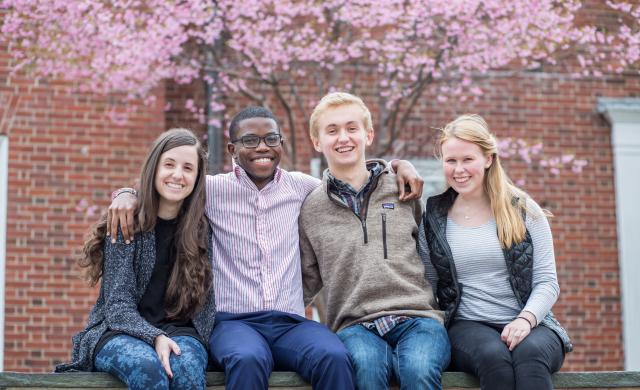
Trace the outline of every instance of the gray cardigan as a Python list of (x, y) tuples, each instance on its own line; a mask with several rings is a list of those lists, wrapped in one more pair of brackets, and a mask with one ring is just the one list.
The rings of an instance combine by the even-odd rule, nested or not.
[[(139, 313), (137, 307), (149, 283), (155, 264), (156, 249), (155, 240), (155, 231), (151, 230), (135, 237), (132, 243), (125, 244), (120, 230), (116, 243), (112, 244), (110, 239), (105, 239), (104, 250), (104, 272), (99, 296), (89, 316), (86, 328), (74, 336), (71, 362), (56, 365), (55, 372), (74, 371), (93, 371), (93, 363), (94, 349), (103, 334), (109, 329), (119, 331), (140, 339), (153, 346), (155, 337), (165, 332), (149, 324)], [(207, 342), (214, 325), (215, 315), (214, 289), (213, 285), (206, 302), (193, 319), (196, 332)], [(209, 233), (209, 253), (211, 253), (211, 237)]]

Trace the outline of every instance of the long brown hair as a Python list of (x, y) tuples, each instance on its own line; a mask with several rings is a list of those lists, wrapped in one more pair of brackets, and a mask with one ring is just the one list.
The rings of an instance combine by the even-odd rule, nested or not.
[[(166, 313), (169, 318), (191, 319), (197, 310), (203, 305), (212, 286), (212, 269), (207, 250), (209, 236), (208, 222), (204, 214), (206, 171), (206, 154), (200, 142), (190, 130), (177, 128), (162, 133), (154, 142), (146, 158), (141, 171), (139, 182), (138, 204), (134, 213), (136, 234), (148, 232), (155, 228), (159, 204), (159, 195), (154, 185), (156, 171), (159, 159), (164, 152), (180, 146), (195, 146), (198, 154), (198, 172), (193, 191), (183, 202), (179, 212), (175, 236), (176, 258), (168, 284), (165, 296)], [(89, 239), (85, 242), (81, 257), (78, 262), (81, 267), (86, 268), (85, 276), (91, 286), (96, 285), (101, 279), (103, 272), (103, 248), (106, 235), (106, 212), (93, 227)]]
[[(442, 130), (436, 144), (436, 154), (440, 159), (442, 155), (442, 144), (450, 138), (457, 138), (477, 145), (487, 157), (491, 156), (493, 161), (489, 168), (485, 172), (483, 187), (484, 192), (488, 195), (496, 222), (499, 240), (503, 248), (508, 248), (524, 239), (526, 232), (526, 227), (521, 214), (526, 211), (536, 217), (536, 212), (526, 205), (527, 194), (513, 184), (502, 167), (498, 153), (496, 137), (489, 131), (487, 123), (481, 116), (474, 114), (466, 114), (459, 117), (445, 126)], [(552, 215), (544, 209), (543, 214)]]

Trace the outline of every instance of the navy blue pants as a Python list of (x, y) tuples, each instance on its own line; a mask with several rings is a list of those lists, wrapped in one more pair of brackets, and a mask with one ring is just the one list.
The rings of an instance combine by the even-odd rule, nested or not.
[(263, 390), (268, 388), (268, 378), (273, 370), (295, 371), (311, 384), (315, 390), (349, 390), (355, 388), (350, 357), (348, 352), (336, 335), (323, 325), (300, 316), (276, 311), (267, 311), (242, 314), (218, 313), (216, 317), (216, 324), (209, 341), (210, 349), (213, 361), (225, 370), (227, 388), (234, 390)]

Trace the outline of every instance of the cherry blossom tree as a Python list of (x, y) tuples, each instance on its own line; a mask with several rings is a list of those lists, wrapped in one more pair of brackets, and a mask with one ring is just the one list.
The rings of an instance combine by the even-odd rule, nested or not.
[[(612, 31), (577, 21), (582, 2), (576, 0), (440, 0), (418, 1), (394, 0), (77, 0), (0, 0), (0, 8), (4, 9), (2, 33), (15, 60), (15, 69), (27, 68), (37, 75), (75, 81), (83, 89), (116, 96), (121, 101), (138, 98), (154, 101), (153, 90), (162, 80), (172, 79), (179, 83), (201, 80), (207, 92), (206, 107), (198, 107), (190, 100), (185, 107), (208, 124), (210, 140), (221, 139), (226, 97), (241, 94), (258, 105), (275, 105), (284, 111), (289, 134), (296, 134), (307, 127), (296, 118), (306, 118), (317, 99), (328, 91), (338, 89), (375, 97), (367, 100), (376, 115), (378, 147), (376, 154), (386, 154), (393, 150), (400, 131), (405, 128), (418, 101), (426, 94), (435, 94), (439, 100), (472, 98), (483, 95), (475, 81), (493, 70), (523, 71), (548, 66), (563, 66), (576, 75), (623, 71), (638, 62), (640, 5), (608, 0), (607, 5), (619, 15), (619, 29)], [(583, 160), (560, 158), (543, 161), (552, 169), (569, 163), (576, 171), (583, 166)], [(293, 167), (297, 162), (295, 136), (289, 136), (289, 151)], [(511, 155), (537, 156), (522, 145), (522, 151)]]

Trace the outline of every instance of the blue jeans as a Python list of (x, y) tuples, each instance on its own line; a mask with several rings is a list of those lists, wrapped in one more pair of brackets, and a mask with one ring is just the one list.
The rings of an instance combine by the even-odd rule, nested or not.
[(154, 347), (139, 339), (128, 335), (118, 335), (107, 342), (97, 354), (94, 364), (96, 370), (109, 373), (115, 376), (125, 383), (130, 390), (145, 389), (206, 389), (206, 379), (205, 375), (208, 357), (205, 347), (193, 337), (185, 336), (171, 337), (178, 345), (181, 351), (180, 356), (170, 353), (170, 365), (174, 378), (169, 379), (159, 359)]
[(354, 385), (351, 360), (348, 352), (338, 338), (326, 326), (297, 315), (274, 311), (263, 311), (243, 314), (220, 313), (216, 314), (216, 325), (210, 337), (209, 344), (213, 360), (218, 365), (224, 369), (226, 376), (226, 388), (234, 390), (262, 390), (268, 388), (268, 379), (273, 369), (298, 372), (316, 390), (354, 390)]
[(352, 325), (336, 333), (350, 352), (354, 366), (357, 389), (368, 390), (388, 389), (390, 379), (394, 376), (402, 390), (408, 390), (441, 389), (441, 373), (448, 366), (450, 358), (450, 345), (446, 330), (438, 321), (430, 318), (414, 318), (400, 323), (382, 337), (374, 330), (369, 330), (360, 324)]

